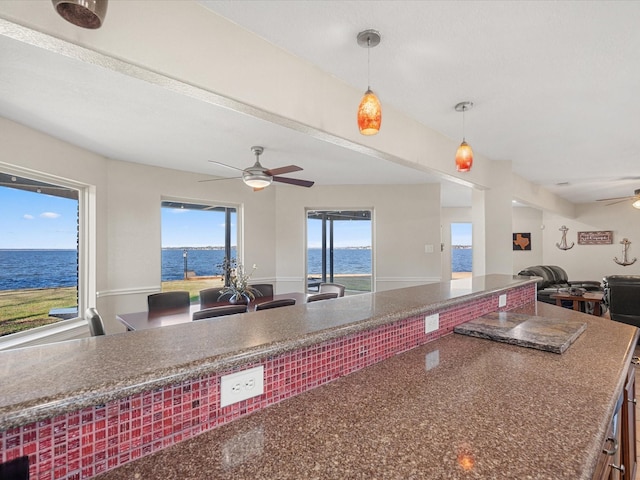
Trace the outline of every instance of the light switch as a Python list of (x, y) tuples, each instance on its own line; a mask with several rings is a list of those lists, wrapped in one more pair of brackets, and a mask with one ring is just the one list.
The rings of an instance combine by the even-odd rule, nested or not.
[(434, 251), (434, 245), (430, 244), (425, 244), (425, 253), (433, 253)]

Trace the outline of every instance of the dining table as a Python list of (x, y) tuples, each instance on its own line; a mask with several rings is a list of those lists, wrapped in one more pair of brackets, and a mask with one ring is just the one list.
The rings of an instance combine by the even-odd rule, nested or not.
[[(193, 322), (193, 312), (201, 310), (200, 303), (195, 303), (190, 305), (189, 309), (180, 309), (166, 310), (155, 312), (144, 311), (129, 313), (117, 314), (116, 319), (122, 323), (129, 331), (134, 331), (155, 328), (184, 323)], [(293, 292), (289, 293), (276, 294), (272, 296), (257, 296), (247, 304), (247, 312), (256, 311), (256, 305), (274, 300), (287, 299), (295, 299), (297, 305), (306, 303), (308, 294), (300, 292)], [(229, 301), (221, 301), (211, 306), (220, 306), (231, 305)]]

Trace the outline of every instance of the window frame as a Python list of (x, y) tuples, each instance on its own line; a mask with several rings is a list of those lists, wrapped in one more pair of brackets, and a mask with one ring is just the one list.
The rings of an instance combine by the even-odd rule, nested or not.
[[(243, 231), (242, 227), (243, 223), (243, 212), (242, 205), (224, 201), (193, 199), (189, 199), (178, 197), (172, 197), (162, 196), (160, 200), (160, 205), (161, 209), (166, 208), (163, 204), (168, 202), (173, 203), (210, 207), (217, 208), (235, 209), (236, 221), (236, 261), (241, 262), (244, 255), (243, 248)], [(162, 220), (160, 227), (161, 234), (160, 247), (161, 254), (163, 249), (162, 240)], [(160, 277), (160, 284), (162, 284), (162, 266), (161, 264)], [(231, 246), (233, 243), (233, 239), (231, 239)], [(230, 228), (228, 224), (226, 228)]]
[(308, 286), (309, 270), (308, 260), (309, 230), (308, 225), (310, 212), (324, 212), (328, 213), (335, 212), (368, 212), (369, 216), (368, 221), (370, 222), (371, 258), (371, 282), (370, 291), (361, 293), (372, 293), (376, 291), (376, 263), (375, 258), (376, 254), (375, 235), (375, 208), (371, 207), (305, 207), (305, 214), (304, 260), (304, 279), (305, 291), (308, 291)]
[(0, 351), (15, 348), (43, 344), (85, 336), (88, 329), (83, 317), (84, 310), (91, 305), (95, 305), (97, 280), (96, 275), (96, 192), (95, 186), (50, 174), (0, 163), (0, 169), (5, 173), (75, 190), (78, 192), (77, 244), (78, 252), (78, 273), (77, 282), (78, 316), (74, 318), (65, 320), (0, 337)]

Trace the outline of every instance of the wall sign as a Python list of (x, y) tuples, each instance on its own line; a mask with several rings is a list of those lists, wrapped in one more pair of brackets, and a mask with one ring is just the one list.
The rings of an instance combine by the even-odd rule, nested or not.
[(613, 231), (586, 231), (584, 232), (578, 232), (578, 245), (592, 245), (613, 244)]
[(531, 233), (513, 233), (513, 250), (519, 250), (517, 251), (526, 250), (531, 250)]

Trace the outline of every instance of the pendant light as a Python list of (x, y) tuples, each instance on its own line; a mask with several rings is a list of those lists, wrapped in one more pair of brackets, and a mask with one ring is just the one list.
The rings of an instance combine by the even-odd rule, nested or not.
[(89, 29), (95, 29), (100, 28), (104, 21), (106, 14), (108, 0), (52, 0), (55, 9), (64, 19), (77, 26)]
[(455, 159), (457, 172), (466, 172), (470, 171), (473, 163), (473, 152), (471, 148), (467, 143), (465, 139), (464, 130), (465, 125), (464, 118), (465, 112), (473, 107), (473, 103), (469, 101), (465, 101), (457, 104), (455, 110), (462, 113), (462, 120), (463, 140), (456, 152)]
[(377, 97), (370, 88), (370, 49), (380, 44), (381, 36), (376, 30), (369, 29), (359, 33), (357, 37), (357, 41), (360, 46), (367, 49), (368, 53), (368, 68), (367, 81), (368, 87), (359, 105), (357, 116), (358, 126), (361, 134), (366, 135), (374, 135), (378, 133), (381, 125), (381, 106)]

